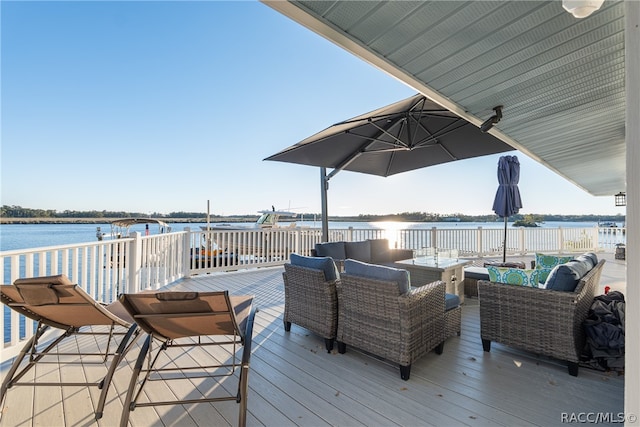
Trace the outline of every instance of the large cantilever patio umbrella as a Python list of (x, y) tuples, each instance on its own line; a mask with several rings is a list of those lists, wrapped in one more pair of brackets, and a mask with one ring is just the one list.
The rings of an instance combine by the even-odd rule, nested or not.
[(507, 156), (500, 157), (497, 172), (499, 185), (495, 197), (493, 207), (494, 212), (499, 216), (504, 218), (503, 260), (504, 263), (506, 259), (507, 218), (517, 213), (522, 206), (521, 198), (518, 186), (520, 171), (520, 165), (516, 156)]
[[(513, 148), (490, 134), (481, 132), (479, 128), (422, 95), (418, 94), (411, 97), (334, 125), (308, 138), (265, 159), (321, 167), (322, 224), (323, 241), (328, 241), (328, 221), (327, 192), (329, 179), (342, 170), (358, 172), (386, 177), (395, 174), (453, 161), (513, 150)], [(334, 168), (327, 176), (326, 168)]]

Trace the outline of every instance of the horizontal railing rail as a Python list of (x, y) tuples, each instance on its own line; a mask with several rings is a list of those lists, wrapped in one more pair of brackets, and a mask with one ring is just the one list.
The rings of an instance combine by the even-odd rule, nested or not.
[[(0, 252), (0, 273), (7, 284), (19, 278), (64, 274), (98, 301), (106, 303), (114, 301), (121, 292), (133, 293), (145, 290), (161, 288), (182, 278), (218, 272), (281, 265), (289, 259), (291, 253), (309, 255), (322, 238), (321, 229), (292, 227), (257, 230), (193, 230), (146, 236), (134, 232), (132, 237), (85, 243)], [(391, 247), (418, 250), (429, 248), (441, 250), (456, 250), (461, 257), (480, 257), (503, 255), (505, 243), (504, 229), (478, 227), (474, 228), (383, 229), (350, 227), (329, 230), (329, 241), (357, 241), (369, 239), (388, 238)], [(593, 251), (612, 251), (625, 242), (625, 228), (507, 228), (506, 251), (507, 255), (525, 255), (537, 252), (562, 253)], [(3, 307), (3, 315), (0, 319), (0, 327), (3, 332), (2, 362), (11, 357), (24, 341), (32, 336), (34, 329), (33, 322), (18, 315), (7, 307)]]

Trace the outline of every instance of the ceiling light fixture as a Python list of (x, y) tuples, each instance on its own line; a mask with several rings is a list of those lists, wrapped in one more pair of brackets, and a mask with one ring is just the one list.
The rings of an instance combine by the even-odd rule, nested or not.
[(480, 127), (481, 131), (486, 133), (487, 132), (496, 124), (501, 120), (502, 116), (502, 110), (503, 106), (497, 106), (492, 109), (494, 110), (496, 114), (492, 116), (483, 123), (482, 123)]
[(624, 192), (619, 192), (614, 196), (615, 198), (615, 206), (626, 206), (626, 193)]
[(605, 0), (562, 0), (563, 8), (577, 18), (584, 18), (590, 15), (601, 7)]

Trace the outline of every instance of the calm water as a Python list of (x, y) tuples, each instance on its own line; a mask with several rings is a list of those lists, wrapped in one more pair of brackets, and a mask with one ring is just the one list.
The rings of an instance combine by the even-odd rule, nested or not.
[[(0, 224), (0, 251), (4, 251), (79, 243), (96, 242), (96, 228), (100, 226), (102, 232), (110, 233), (110, 224)], [(391, 230), (400, 229), (428, 229), (433, 227), (442, 228), (459, 228), (464, 229), (481, 227), (486, 228), (504, 228), (504, 222), (447, 222), (429, 223), (397, 222), (329, 222), (329, 228), (378, 228)], [(540, 226), (550, 228), (592, 227), (597, 224), (593, 222), (546, 222)], [(206, 223), (174, 223), (170, 225), (173, 231), (182, 231), (186, 227), (197, 229)], [(298, 225), (320, 228), (322, 223), (315, 221), (297, 221)], [(131, 228), (132, 231), (138, 231), (144, 234), (144, 225), (139, 225)], [(157, 231), (152, 228), (151, 231), (154, 235)], [(619, 227), (623, 223), (618, 223)]]

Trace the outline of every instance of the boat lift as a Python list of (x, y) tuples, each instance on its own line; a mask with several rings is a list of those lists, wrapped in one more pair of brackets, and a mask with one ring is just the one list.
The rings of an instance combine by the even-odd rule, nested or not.
[(135, 225), (141, 224), (145, 224), (145, 235), (152, 235), (149, 225), (154, 223), (157, 227), (157, 233), (152, 234), (162, 234), (171, 232), (171, 227), (165, 222), (161, 220), (152, 218), (124, 218), (122, 219), (115, 220), (110, 223), (111, 229), (110, 236), (101, 231), (101, 227), (97, 227), (96, 234), (97, 240), (102, 241), (105, 237), (109, 237), (112, 239), (116, 239), (130, 237), (130, 228)]

